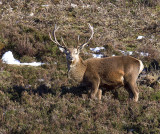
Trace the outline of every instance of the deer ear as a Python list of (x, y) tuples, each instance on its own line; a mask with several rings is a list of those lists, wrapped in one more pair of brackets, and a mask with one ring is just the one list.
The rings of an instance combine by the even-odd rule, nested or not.
[(60, 47), (58, 47), (61, 52), (64, 53), (65, 53), (65, 49), (64, 48), (59, 46)]
[(77, 53), (80, 53), (81, 49), (79, 45), (77, 48)]

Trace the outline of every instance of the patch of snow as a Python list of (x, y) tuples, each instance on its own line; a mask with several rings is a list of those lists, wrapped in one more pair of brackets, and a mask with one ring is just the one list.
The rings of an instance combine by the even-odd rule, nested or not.
[(44, 64), (45, 63), (37, 62), (33, 62), (31, 63), (20, 63), (20, 65), (24, 65), (33, 66), (40, 66)]
[(43, 7), (49, 7), (49, 5), (40, 5)]
[(39, 82), (43, 82), (45, 80), (43, 79), (38, 79)]
[[(86, 8), (90, 8), (92, 6), (88, 4), (86, 5), (83, 4), (83, 5), (79, 7)], [(71, 3), (71, 7), (76, 8), (78, 7), (78, 5), (73, 3)]]
[(92, 54), (94, 58), (101, 58), (105, 55), (102, 54)]
[(125, 51), (121, 50), (118, 50), (123, 54), (125, 54)]
[(106, 48), (102, 47), (97, 47), (95, 48), (90, 48), (91, 51), (96, 52), (100, 52), (100, 50), (104, 50)]
[(6, 52), (4, 55), (3, 53), (2, 59), (3, 63), (17, 65), (23, 65), (36, 66), (40, 66), (44, 64), (44, 63), (39, 62), (25, 63), (20, 63), (20, 61), (15, 59), (13, 56), (12, 52), (10, 51)]
[(127, 55), (132, 55), (134, 53), (131, 51), (126, 52), (129, 54)]
[(79, 6), (76, 4), (71, 3), (71, 7), (76, 8)]
[(137, 52), (141, 55), (139, 56), (145, 56), (143, 57), (149, 56), (149, 53), (139, 52)]
[(122, 54), (127, 55), (132, 55), (133, 53), (133, 51), (127, 51), (119, 50)]
[(88, 5), (83, 5), (82, 8), (88, 8), (92, 5), (86, 4)]
[(140, 40), (144, 38), (144, 36), (138, 36), (137, 39)]
[(20, 63), (20, 61), (15, 59), (13, 56), (12, 52), (10, 51), (6, 52), (2, 57), (2, 61), (7, 64), (14, 64), (19, 65)]
[[(133, 55), (133, 51), (127, 51), (119, 50), (122, 54), (127, 55)], [(145, 57), (149, 56), (149, 53), (141, 52), (139, 52), (135, 51), (135, 53), (139, 54), (141, 56)]]
[(6, 9), (10, 12), (14, 11), (13, 10), (13, 8)]
[(29, 17), (30, 16), (34, 16), (34, 13), (30, 13)]
[(102, 8), (100, 7), (96, 8), (99, 10)]

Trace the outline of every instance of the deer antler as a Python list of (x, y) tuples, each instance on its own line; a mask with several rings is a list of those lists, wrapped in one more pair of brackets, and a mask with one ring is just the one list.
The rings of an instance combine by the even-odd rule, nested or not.
[(79, 34), (77, 39), (79, 40), (77, 42), (79, 46), (80, 44), (80, 35)]
[(79, 49), (83, 49), (90, 41), (93, 37), (94, 33), (93, 27), (88, 23), (88, 25), (91, 31), (92, 32), (90, 37), (88, 41), (85, 43), (79, 46)]
[[(59, 43), (57, 40), (56, 35), (56, 31), (60, 28), (55, 25), (55, 27), (53, 31), (53, 33), (54, 41), (50, 33), (49, 34), (50, 38), (52, 41), (53, 42), (56, 44), (57, 44), (57, 46), (66, 50), (67, 48)], [(63, 40), (62, 38), (63, 45), (64, 44), (65, 44)]]
[(64, 46), (67, 47), (66, 43), (64, 41), (63, 37), (61, 37), (61, 40)]

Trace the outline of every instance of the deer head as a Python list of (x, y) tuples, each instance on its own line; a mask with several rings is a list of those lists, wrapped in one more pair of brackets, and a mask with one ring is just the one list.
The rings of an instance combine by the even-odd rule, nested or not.
[[(67, 64), (70, 66), (68, 67), (76, 65), (77, 62), (79, 62), (79, 55), (81, 51), (90, 41), (93, 37), (94, 31), (93, 32), (93, 28), (89, 23), (88, 25), (91, 31), (91, 35), (87, 42), (83, 44), (77, 46), (77, 48), (67, 48), (67, 46), (66, 46), (64, 41), (63, 38), (61, 38), (63, 45), (62, 45), (58, 42), (56, 37), (56, 33), (59, 28), (59, 26), (58, 28), (55, 24), (55, 27), (53, 31), (53, 35), (54, 39), (52, 37), (50, 33), (49, 34), (50, 38), (52, 41), (53, 42), (56, 44), (61, 52), (65, 53), (67, 61)], [(78, 37), (78, 44), (79, 42), (79, 35)]]

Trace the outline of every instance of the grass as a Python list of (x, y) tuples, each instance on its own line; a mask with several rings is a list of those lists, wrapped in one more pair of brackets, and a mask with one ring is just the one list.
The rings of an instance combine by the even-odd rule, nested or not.
[[(149, 67), (154, 58), (160, 64), (160, 40), (159, 31), (160, 24), (159, 9), (160, 5), (159, 1), (143, 0), (123, 1), (125, 2), (115, 1), (94, 0), (92, 1), (74, 1), (72, 4), (77, 4), (77, 9), (71, 6), (71, 2), (58, 0), (54, 1), (34, 0), (34, 5), (32, 1), (17, 1), (4, 2), (0, 7), (0, 55), (9, 50), (13, 52), (15, 57), (22, 62), (42, 61), (46, 63), (44, 66), (38, 67), (7, 65), (1, 62), (0, 63), (0, 133), (8, 134), (21, 133), (42, 133), (96, 133), (100, 134), (105, 133), (118, 134), (131, 132), (135, 134), (156, 134), (160, 133), (160, 117), (159, 110), (160, 94), (158, 82), (150, 83), (142, 83), (140, 79), (138, 81), (140, 92), (140, 100), (136, 103), (128, 99), (128, 93), (123, 87), (115, 91), (107, 91), (103, 96), (101, 101), (89, 99), (87, 96), (87, 90), (83, 87), (78, 87), (76, 83), (67, 79), (67, 68), (66, 61), (63, 54), (59, 51), (56, 45), (51, 42), (48, 35), (54, 28), (55, 23), (61, 27), (57, 33), (58, 41), (61, 41), (61, 35), (68, 46), (77, 46), (77, 36), (80, 35), (80, 43), (84, 43), (90, 35), (87, 23), (93, 25), (95, 33), (94, 37), (89, 46), (85, 48), (85, 52), (89, 52), (89, 47), (104, 46), (106, 49), (105, 55), (113, 55), (111, 54), (123, 55), (117, 50), (138, 51), (149, 53), (149, 57), (142, 57), (138, 55), (133, 56), (140, 59)], [(141, 40), (136, 40), (139, 35), (146, 36)], [(156, 76), (160, 76), (158, 71), (152, 70)], [(47, 8), (41, 5), (49, 5)], [(8, 10), (11, 6), (14, 10)], [(84, 59), (89, 56), (83, 55)], [(35, 15), (30, 16), (31, 12)]]

